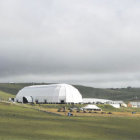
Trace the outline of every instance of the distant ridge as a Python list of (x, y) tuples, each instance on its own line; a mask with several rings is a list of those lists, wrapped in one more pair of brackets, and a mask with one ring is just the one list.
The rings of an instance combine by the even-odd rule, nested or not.
[[(90, 87), (79, 85), (74, 85), (80, 92), (84, 98), (100, 98), (104, 99), (119, 100), (129, 101), (131, 100), (135, 101), (133, 100), (140, 100), (140, 88), (130, 88), (132, 87), (124, 88), (118, 88), (114, 89), (112, 88), (108, 89), (96, 88)], [(26, 86), (34, 85), (38, 85), (49, 84), (51, 83), (0, 83), (0, 91), (1, 91), (11, 94), (16, 95), (20, 89), (21, 89)]]
[(76, 89), (77, 87), (78, 89), (85, 98), (100, 98), (104, 99), (119, 100), (129, 101), (132, 100), (140, 100), (140, 88), (121, 88), (111, 89), (113, 88), (107, 89), (97, 88), (89, 87), (85, 86), (75, 85)]

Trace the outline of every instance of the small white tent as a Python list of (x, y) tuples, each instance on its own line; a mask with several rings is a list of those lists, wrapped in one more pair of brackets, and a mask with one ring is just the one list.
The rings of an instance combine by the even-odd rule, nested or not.
[(136, 108), (140, 108), (140, 102), (131, 102), (129, 103), (132, 107)]
[(116, 108), (120, 108), (120, 104), (110, 104), (112, 107)]
[(95, 105), (87, 105), (81, 109), (85, 110), (89, 110), (99, 111), (103, 110)]

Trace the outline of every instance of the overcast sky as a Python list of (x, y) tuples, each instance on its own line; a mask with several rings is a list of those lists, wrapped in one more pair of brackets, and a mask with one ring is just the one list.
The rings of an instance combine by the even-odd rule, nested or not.
[(140, 0), (0, 0), (0, 82), (53, 82), (60, 83), (81, 84), (96, 87), (124, 87), (131, 86), (140, 87)]

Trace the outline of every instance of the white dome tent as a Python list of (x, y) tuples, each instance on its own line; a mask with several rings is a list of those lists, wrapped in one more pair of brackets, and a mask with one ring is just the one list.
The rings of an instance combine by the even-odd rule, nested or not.
[(74, 104), (78, 103), (82, 103), (82, 97), (79, 91), (74, 87), (70, 85), (66, 84), (53, 84), (49, 85), (38, 85), (25, 87), (19, 91), (17, 95), (16, 96), (15, 101), (19, 102), (28, 103), (36, 102), (39, 103), (74, 103)]

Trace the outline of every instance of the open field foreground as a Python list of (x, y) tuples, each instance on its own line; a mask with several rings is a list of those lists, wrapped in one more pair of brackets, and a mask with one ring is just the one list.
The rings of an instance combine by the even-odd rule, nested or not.
[(49, 113), (43, 112), (28, 108), (25, 108), (21, 106), (17, 106), (13, 104), (4, 103), (0, 103), (0, 140), (55, 140), (94, 140), (139, 140), (140, 138), (140, 132), (139, 134), (140, 127), (140, 117), (102, 117), (98, 116), (90, 117), (87, 116), (83, 117), (71, 117), (54, 115)]

